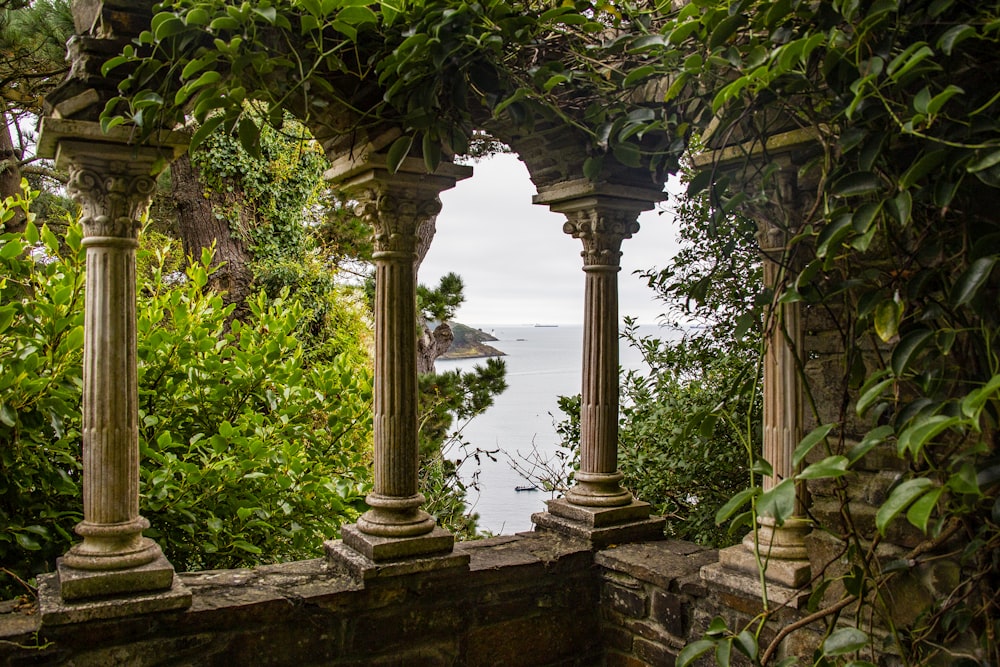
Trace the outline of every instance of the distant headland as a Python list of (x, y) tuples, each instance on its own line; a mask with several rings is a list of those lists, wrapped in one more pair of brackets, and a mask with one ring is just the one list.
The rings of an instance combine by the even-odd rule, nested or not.
[(445, 359), (463, 359), (485, 357), (505, 356), (506, 353), (487, 344), (486, 341), (497, 341), (497, 338), (483, 331), (453, 321), (450, 325), (455, 338), (447, 352), (438, 358)]

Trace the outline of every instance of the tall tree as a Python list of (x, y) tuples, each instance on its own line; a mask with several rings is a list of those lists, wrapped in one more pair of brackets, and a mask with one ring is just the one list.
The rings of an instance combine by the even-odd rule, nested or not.
[[(73, 23), (68, 0), (36, 0), (32, 2), (11, 1), (0, 3), (0, 112), (0, 199), (19, 193), (22, 176), (29, 172), (24, 168), (38, 159), (30, 154), (30, 143), (21, 128), (33, 124), (41, 109), (43, 95), (55, 85), (68, 68), (64, 61), (66, 41), (73, 32)], [(24, 225), (24, 214), (17, 213), (6, 225), (7, 231), (21, 231)]]

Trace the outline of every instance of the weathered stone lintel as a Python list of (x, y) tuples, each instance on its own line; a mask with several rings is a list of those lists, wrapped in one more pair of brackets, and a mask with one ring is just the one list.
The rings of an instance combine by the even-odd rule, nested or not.
[[(59, 573), (39, 576), (38, 595), (41, 623), (46, 626), (50, 626), (127, 617), (151, 613), (182, 610), (191, 606), (192, 594), (174, 573), (172, 567), (164, 557), (158, 561), (134, 570), (142, 572), (125, 570), (116, 572), (85, 572), (77, 570), (72, 574), (60, 566)], [(149, 581), (156, 578), (149, 570), (158, 570), (157, 576), (163, 574), (164, 565), (170, 570), (166, 590), (136, 592), (120, 595), (110, 594), (123, 586), (125, 591), (133, 591), (137, 581), (142, 581), (142, 585), (149, 585)], [(66, 585), (87, 590), (98, 590), (107, 591), (103, 597), (89, 597), (85, 599), (72, 600), (65, 598)]]
[(666, 199), (668, 195), (661, 189), (623, 185), (604, 182), (593, 182), (586, 178), (561, 182), (541, 189), (532, 199), (533, 204), (550, 206), (554, 211), (563, 211), (591, 207), (599, 202), (608, 205), (618, 204), (624, 208), (640, 211), (652, 209), (656, 202)]
[(154, 134), (146, 145), (135, 144), (134, 129), (121, 126), (116, 127), (105, 133), (101, 128), (99, 123), (88, 121), (61, 118), (45, 117), (41, 121), (37, 153), (38, 157), (53, 158), (57, 156), (58, 143), (62, 140), (71, 140), (79, 142), (94, 142), (93, 150), (100, 150), (103, 145), (109, 144), (115, 146), (117, 150), (126, 150), (130, 147), (138, 148), (143, 147), (159, 149), (167, 160), (173, 160), (186, 150), (190, 141), (190, 136), (185, 133), (172, 131), (162, 131)]

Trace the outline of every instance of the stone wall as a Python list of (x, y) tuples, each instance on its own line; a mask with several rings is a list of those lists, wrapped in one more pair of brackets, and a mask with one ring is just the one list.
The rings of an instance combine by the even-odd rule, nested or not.
[(708, 625), (700, 621), (706, 614), (701, 610), (712, 606), (706, 598), (708, 592), (699, 576), (700, 567), (716, 561), (718, 552), (688, 542), (666, 541), (622, 546), (596, 553), (595, 560), (600, 567), (601, 630), (605, 653), (605, 664), (609, 667), (638, 667), (642, 665), (670, 665), (678, 652), (689, 640), (695, 638)]
[[(369, 667), (397, 665), (527, 665), (568, 667), (600, 664), (602, 657), (598, 585), (593, 568), (593, 556), (585, 544), (547, 533), (529, 533), (462, 544), (457, 548), (471, 554), (470, 570), (456, 569), (358, 583), (319, 559), (243, 570), (212, 571), (179, 575), (194, 594), (193, 606), (186, 612), (166, 612), (113, 620), (39, 626), (35, 617), (19, 613), (0, 613), (0, 665), (146, 666), (157, 665), (318, 665)], [(39, 649), (18, 649), (15, 644), (45, 646)]]

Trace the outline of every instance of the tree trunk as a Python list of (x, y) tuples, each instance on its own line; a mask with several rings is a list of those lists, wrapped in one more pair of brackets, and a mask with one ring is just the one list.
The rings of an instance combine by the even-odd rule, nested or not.
[[(454, 337), (452, 330), (447, 322), (441, 322), (432, 330), (424, 316), (418, 312), (417, 321), (418, 338), (417, 343), (417, 372), (422, 374), (435, 372), (434, 362), (449, 349)], [(436, 216), (424, 223), (417, 231), (417, 244), (416, 251), (417, 255), (414, 271), (417, 272), (429, 249), (436, 231)]]
[(214, 265), (221, 265), (211, 278), (209, 285), (214, 289), (225, 292), (224, 299), (226, 303), (238, 303), (237, 316), (244, 311), (242, 305), (252, 289), (253, 276), (249, 264), (253, 256), (245, 242), (231, 228), (229, 221), (224, 217), (216, 217), (215, 208), (244, 212), (239, 194), (232, 196), (236, 201), (226, 200), (217, 193), (206, 194), (200, 179), (200, 173), (191, 162), (188, 155), (184, 154), (171, 165), (172, 196), (177, 212), (175, 229), (182, 242), (185, 253), (199, 259), (203, 248), (208, 248), (215, 244)]
[[(0, 201), (8, 197), (20, 194), (21, 190), (20, 184), (21, 176), (19, 165), (20, 155), (14, 146), (10, 126), (6, 112), (0, 111), (0, 162)], [(17, 233), (24, 230), (26, 223), (26, 217), (21, 209), (15, 209), (14, 216), (4, 225), (4, 231)]]

